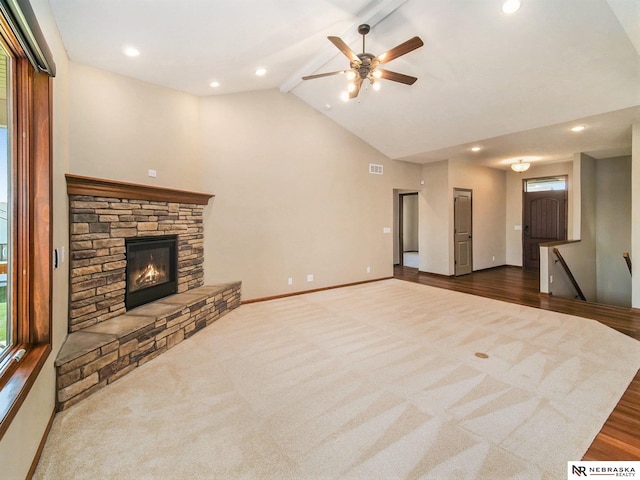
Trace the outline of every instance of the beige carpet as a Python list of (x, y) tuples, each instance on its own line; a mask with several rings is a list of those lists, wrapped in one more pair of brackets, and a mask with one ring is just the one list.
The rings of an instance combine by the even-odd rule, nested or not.
[[(397, 479), (566, 479), (566, 461), (581, 458), (640, 366), (640, 343), (594, 321), (395, 280), (389, 280), (242, 306), (175, 348), (57, 416), (34, 478), (41, 479)], [(475, 352), (485, 352), (490, 358), (477, 358)]]

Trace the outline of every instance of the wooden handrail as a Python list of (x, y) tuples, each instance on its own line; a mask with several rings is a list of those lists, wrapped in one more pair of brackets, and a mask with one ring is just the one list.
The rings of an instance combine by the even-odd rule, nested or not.
[(553, 252), (556, 256), (558, 260), (561, 264), (563, 268), (570, 280), (578, 295), (577, 295), (581, 300), (586, 301), (586, 297), (585, 297), (576, 280), (566, 262), (557, 248), (553, 248)]
[(632, 265), (629, 253), (628, 252), (624, 252), (623, 254), (623, 258), (624, 258), (628, 268), (630, 275), (632, 275)]

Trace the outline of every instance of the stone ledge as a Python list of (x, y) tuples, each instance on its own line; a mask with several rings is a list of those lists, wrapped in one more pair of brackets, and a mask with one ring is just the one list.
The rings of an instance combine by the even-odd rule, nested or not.
[(241, 281), (224, 284), (198, 287), (185, 292), (172, 295), (133, 309), (124, 314), (76, 332), (69, 334), (59, 353), (55, 363), (57, 375), (57, 409), (62, 411), (174, 346), (240, 305), (240, 293)]

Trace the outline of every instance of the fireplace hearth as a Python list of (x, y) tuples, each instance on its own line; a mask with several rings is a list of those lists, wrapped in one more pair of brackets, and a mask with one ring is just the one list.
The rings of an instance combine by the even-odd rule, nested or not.
[(70, 242), (69, 247), (69, 333), (56, 359), (57, 408), (61, 410), (71, 406), (187, 339), (241, 304), (240, 282), (204, 286), (204, 209), (212, 195), (66, 174), (69, 199)]
[(127, 265), (126, 272), (125, 306), (128, 310), (177, 292), (177, 235), (165, 236), (143, 237), (130, 238), (125, 240)]

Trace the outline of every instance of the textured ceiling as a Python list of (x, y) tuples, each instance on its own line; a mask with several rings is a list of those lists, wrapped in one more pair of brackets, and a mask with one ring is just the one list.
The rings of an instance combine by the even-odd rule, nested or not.
[[(201, 96), (273, 88), (292, 93), (391, 158), (420, 162), (464, 158), (499, 168), (508, 168), (509, 159), (525, 156), (541, 157), (539, 161), (560, 161), (581, 150), (599, 158), (630, 153), (632, 122), (640, 122), (640, 84), (640, 2), (636, 0), (524, 0), (521, 10), (511, 17), (500, 12), (501, 0), (263, 0), (50, 0), (71, 60)], [(423, 47), (386, 65), (389, 69), (420, 78), (412, 87), (384, 80), (381, 91), (363, 89), (358, 99), (343, 103), (338, 98), (347, 81), (342, 75), (301, 82), (299, 76), (345, 69), (349, 62), (325, 37), (337, 34), (359, 53), (362, 39), (357, 35), (357, 24), (365, 22), (373, 25), (367, 40), (367, 51), (377, 55), (417, 34), (426, 43)], [(130, 59), (121, 54), (125, 45), (135, 45), (142, 54)], [(577, 122), (588, 126), (580, 135), (567, 130)], [(261, 65), (268, 69), (265, 77), (256, 77), (253, 71)], [(208, 86), (213, 79), (221, 83), (217, 90)], [(474, 144), (483, 148), (473, 155), (469, 149)]]

